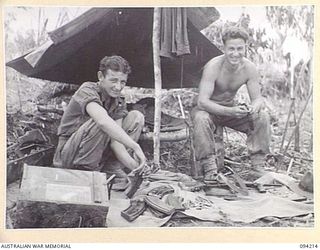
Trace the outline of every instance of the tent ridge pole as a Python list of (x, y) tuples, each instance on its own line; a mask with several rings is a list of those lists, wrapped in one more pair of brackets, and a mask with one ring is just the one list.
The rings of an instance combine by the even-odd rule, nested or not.
[(154, 147), (154, 163), (156, 167), (160, 167), (160, 135), (161, 113), (161, 96), (162, 82), (161, 75), (160, 52), (160, 13), (161, 9), (159, 8), (154, 8), (153, 23), (153, 34), (152, 38), (153, 52), (154, 76), (155, 92), (155, 101), (154, 124), (153, 143)]

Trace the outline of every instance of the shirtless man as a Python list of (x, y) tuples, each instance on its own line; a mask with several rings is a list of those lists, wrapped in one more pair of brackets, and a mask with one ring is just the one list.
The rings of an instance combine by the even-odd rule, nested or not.
[[(245, 57), (248, 35), (242, 28), (234, 27), (230, 27), (224, 31), (222, 38), (224, 45), (224, 55), (219, 56), (212, 59), (205, 65), (199, 89), (199, 94), (197, 106), (192, 113), (192, 117), (194, 124), (194, 143), (196, 158), (199, 163), (200, 171), (204, 176), (204, 181), (209, 181), (215, 179), (217, 172), (217, 165), (216, 160), (214, 134), (217, 125), (229, 127), (247, 134), (247, 144), (253, 168), (252, 171), (257, 173), (262, 171), (264, 157), (269, 151), (270, 129), (269, 116), (261, 109), (264, 105), (264, 101), (260, 93), (259, 80), (259, 74), (254, 64)], [(237, 92), (242, 85), (246, 85), (251, 101), (251, 106), (236, 105), (234, 99)]]

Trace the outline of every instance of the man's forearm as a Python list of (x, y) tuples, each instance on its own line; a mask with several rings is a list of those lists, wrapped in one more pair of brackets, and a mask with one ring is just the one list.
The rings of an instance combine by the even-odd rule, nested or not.
[(108, 134), (111, 138), (128, 147), (129, 148), (133, 149), (136, 147), (138, 147), (138, 144), (117, 124), (112, 118), (108, 116), (109, 117), (105, 118), (103, 122), (99, 123), (98, 124), (103, 131)]
[(201, 101), (200, 99), (198, 102), (198, 107), (199, 109), (207, 112), (211, 114), (229, 116), (231, 116), (231, 108), (229, 107), (218, 104), (211, 100)]
[(120, 142), (113, 142), (111, 145), (111, 149), (112, 149), (114, 153), (117, 158), (123, 165), (131, 170), (132, 170), (137, 167), (138, 167), (139, 164), (132, 158), (126, 149), (124, 145), (119, 143)]
[(87, 112), (90, 116), (97, 124), (101, 129), (113, 139), (130, 148), (134, 150), (136, 150), (140, 148), (138, 144), (133, 140), (129, 136), (122, 128), (122, 127), (117, 124), (116, 121), (111, 118), (103, 107), (98, 104), (94, 102), (91, 102), (87, 104), (86, 109)]

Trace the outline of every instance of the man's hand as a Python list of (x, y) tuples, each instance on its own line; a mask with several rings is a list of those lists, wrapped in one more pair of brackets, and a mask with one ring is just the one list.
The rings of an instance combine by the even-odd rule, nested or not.
[(248, 110), (246, 106), (242, 105), (237, 106), (233, 107), (231, 109), (231, 115), (229, 115), (235, 118), (242, 118), (248, 115), (249, 110)]

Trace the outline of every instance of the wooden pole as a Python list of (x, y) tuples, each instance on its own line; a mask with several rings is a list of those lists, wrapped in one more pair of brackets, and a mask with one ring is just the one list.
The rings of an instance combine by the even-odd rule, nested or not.
[(154, 164), (156, 167), (160, 167), (160, 136), (161, 114), (161, 96), (162, 82), (161, 75), (160, 52), (160, 14), (161, 8), (154, 8), (153, 23), (153, 36), (152, 40), (153, 46), (153, 59), (154, 69), (155, 91), (155, 101), (154, 124), (154, 131), (153, 135), (154, 149)]
[(306, 110), (308, 103), (312, 96), (313, 90), (312, 88), (311, 90), (304, 106), (301, 112), (297, 122), (291, 135), (289, 138), (287, 145), (283, 153), (285, 155), (288, 149), (292, 139), (295, 134), (295, 132), (299, 127), (299, 125), (300, 123), (305, 110)]
[[(309, 76), (309, 80), (308, 85), (309, 83), (309, 88), (307, 89), (313, 89), (313, 79), (314, 63), (313, 56), (314, 44), (313, 39), (310, 39), (310, 42), (308, 43), (310, 56), (309, 71), (310, 69)], [(313, 127), (312, 127), (310, 139), (309, 152), (313, 152)], [(313, 116), (313, 111), (312, 114)]]
[(38, 47), (40, 43), (40, 31), (41, 19), (42, 9), (43, 8), (39, 7), (38, 14), (38, 28), (37, 35), (37, 39), (36, 43)]
[[(298, 82), (297, 82), (295, 87), (294, 83), (294, 79), (295, 69), (296, 68), (292, 67), (292, 75), (291, 80), (292, 84), (293, 98), (293, 113), (294, 125), (297, 126), (295, 130), (295, 134), (294, 149), (297, 152), (301, 151), (300, 150), (300, 127), (298, 123), (297, 125), (297, 118), (296, 103), (296, 85), (297, 86)], [(298, 79), (295, 80), (299, 81), (298, 80)]]
[[(290, 92), (290, 96), (292, 103), (292, 111), (294, 123), (294, 125), (295, 127), (297, 123), (296, 110), (296, 96), (294, 82), (295, 66), (297, 65), (293, 65), (292, 55), (290, 54)], [(299, 125), (295, 131), (295, 151), (299, 151), (300, 150), (299, 146), (300, 142)]]
[[(287, 133), (288, 127), (290, 120), (291, 114), (294, 114), (295, 105), (294, 90), (293, 82), (294, 76), (293, 78), (294, 70), (292, 65), (292, 61), (291, 54), (289, 54), (289, 58), (286, 58), (287, 60), (288, 69), (290, 73), (289, 88), (290, 94), (289, 92), (290, 97), (290, 101), (291, 101), (288, 114), (284, 131), (282, 138), (281, 145), (279, 151), (280, 152), (282, 152), (286, 135)], [(295, 117), (293, 117), (295, 123)]]
[(284, 132), (282, 138), (281, 145), (279, 151), (280, 152), (282, 152), (283, 148), (284, 142), (288, 128), (290, 117), (292, 112), (292, 108), (294, 104), (294, 103), (291, 99), (291, 101), (288, 114), (285, 126)]

